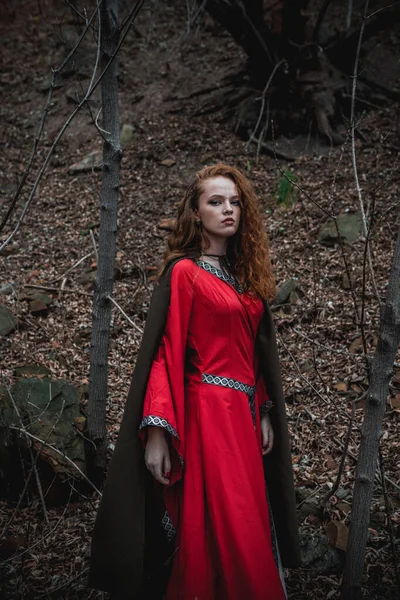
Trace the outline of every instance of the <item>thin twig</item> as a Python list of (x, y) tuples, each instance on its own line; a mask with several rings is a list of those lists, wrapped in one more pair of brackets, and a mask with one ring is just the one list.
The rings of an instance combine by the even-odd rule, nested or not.
[[(47, 525), (50, 525), (48, 514), (42, 487), (37, 469), (35, 464), (34, 469), (34, 471), (36, 483), (39, 495), (41, 502), (44, 515)], [(32, 464), (34, 464), (34, 458), (33, 453), (31, 447), (29, 449)]]
[[(101, 46), (102, 34), (101, 25), (100, 6), (101, 0), (97, 2), (98, 10), (98, 32), (97, 49), (96, 54), (95, 65), (93, 69), (92, 76), (91, 80), (89, 84), (89, 90), (94, 83), (94, 82), (100, 60), (101, 54)], [(104, 142), (107, 141), (105, 136), (106, 132), (99, 127), (97, 123), (97, 118), (95, 119), (92, 113), (92, 110), (89, 101), (87, 101), (86, 106), (90, 117), (93, 123), (97, 129)], [(83, 91), (82, 83), (80, 83), (82, 91)]]
[(243, 19), (247, 21), (253, 31), (254, 38), (256, 37), (265, 53), (266, 56), (270, 64), (273, 63), (274, 58), (270, 49), (267, 45), (266, 40), (261, 34), (259, 30), (253, 22), (249, 17), (247, 13), (246, 8), (242, 0), (236, 0), (236, 4), (241, 8), (243, 15)]
[[(362, 194), (362, 190), (359, 181), (355, 142), (355, 131), (356, 127), (355, 116), (355, 107), (357, 83), (359, 64), (360, 53), (366, 21), (365, 16), (368, 9), (369, 0), (366, 0), (365, 7), (357, 47), (355, 60), (354, 64), (351, 99), (350, 129), (351, 147), (351, 152), (355, 185), (359, 202), (360, 210), (362, 218), (362, 222), (364, 237), (367, 238), (368, 234), (367, 220), (368, 216), (365, 212)], [(381, 309), (382, 309), (382, 303), (377, 286), (375, 276), (371, 253), (369, 244), (368, 247), (368, 260), (372, 283), (375, 293)]]
[(314, 343), (325, 350), (339, 354), (345, 355), (356, 360), (358, 364), (359, 364), (355, 355), (347, 350), (345, 350), (337, 348), (330, 347), (314, 340), (305, 334), (294, 327), (290, 328), (298, 335), (302, 337), (308, 341)]
[(73, 582), (79, 579), (89, 571), (89, 567), (86, 567), (86, 568), (75, 576), (63, 583), (56, 587), (52, 589), (47, 590), (45, 593), (35, 597), (38, 600), (45, 597), (50, 596), (69, 585)]
[(92, 229), (90, 229), (90, 235), (94, 250), (96, 263), (98, 266), (98, 259), (99, 261), (98, 255), (98, 251), (94, 234)]
[(9, 558), (2, 560), (2, 565), (20, 558), (22, 556), (31, 551), (32, 549), (40, 544), (50, 536), (58, 527), (63, 520), (67, 510), (69, 506), (73, 488), (71, 486), (69, 497), (63, 511), (56, 524), (48, 533), (32, 544), (27, 548), (19, 553), (16, 553), (10, 556)]
[(92, 298), (93, 294), (79, 290), (76, 290), (64, 288), (60, 288), (49, 286), (43, 286), (31, 284), (25, 284), (24, 287), (28, 288), (37, 289), (59, 293), (61, 291), (67, 293), (82, 295), (87, 296)]
[[(300, 376), (314, 392), (325, 404), (329, 405), (330, 401), (326, 399), (316, 387), (305, 377), (300, 368), (295, 358), (290, 350), (286, 345), (282, 337), (278, 331), (276, 331), (276, 335), (282, 344), (284, 348), (289, 355), (293, 362)], [(338, 406), (335, 401), (331, 397), (331, 401), (335, 406), (336, 410), (342, 414), (347, 419), (351, 418), (349, 414)]]
[[(0, 540), (11, 525), (16, 516), (17, 512), (28, 487), (32, 474), (34, 471), (38, 487), (39, 495), (43, 503), (44, 514), (47, 515), (47, 510), (45, 505), (44, 498), (37, 472), (36, 466), (40, 456), (43, 446), (51, 436), (61, 417), (64, 409), (65, 402), (63, 398), (62, 405), (59, 414), (56, 415), (56, 419), (46, 437), (46, 439), (37, 451), (34, 458), (31, 447), (28, 448), (30, 453), (32, 466), (27, 478), (25, 484), (11, 518), (1, 533)], [(8, 385), (3, 381), (5, 387), (19, 421), (24, 434), (29, 437), (30, 435), (25, 426), (18, 408)], [(50, 400), (51, 402), (51, 381), (50, 383), (49, 390)], [(30, 392), (29, 390), (28, 400), (30, 396)], [(11, 426), (9, 427), (12, 429), (15, 427)]]
[[(0, 225), (0, 232), (2, 231), (13, 211), (19, 198), (23, 187), (30, 173), (32, 166), (44, 128), (45, 123), (49, 110), (51, 102), (53, 91), (56, 85), (57, 76), (61, 73), (72, 57), (81, 43), (87, 32), (96, 13), (95, 11), (88, 22), (84, 30), (78, 39), (75, 45), (64, 60), (60, 66), (52, 71), (52, 79), (49, 90), (38, 131), (34, 141), (31, 154), (26, 168), (7, 212)], [(4, 245), (0, 247), (0, 253), (4, 246)]]
[(371, 18), (377, 14), (381, 12), (389, 9), (399, 5), (400, 3), (400, 2), (396, 2), (392, 4), (391, 4), (376, 10), (369, 15), (366, 15), (365, 18), (366, 20)]
[[(314, 341), (316, 336), (316, 330), (317, 318), (315, 318), (312, 323), (313, 330), (312, 333), (312, 347), (313, 363), (315, 371), (319, 379), (325, 390), (327, 396), (329, 392), (328, 387), (323, 378), (318, 367), (316, 355), (315, 345)], [(317, 303), (317, 286), (315, 265), (314, 258), (314, 253), (312, 253), (312, 260), (313, 282), (313, 294), (314, 314), (318, 316)]]
[(107, 297), (118, 309), (128, 321), (139, 333), (143, 334), (143, 330), (133, 322), (130, 318), (122, 308), (111, 296), (107, 296)]
[(343, 473), (350, 440), (354, 422), (356, 402), (352, 402), (352, 409), (351, 418), (349, 422), (347, 432), (340, 463), (339, 469), (337, 475), (336, 480), (332, 488), (324, 498), (323, 503), (325, 506), (328, 501), (335, 493), (338, 490)]
[[(387, 482), (398, 491), (400, 491), (400, 485), (395, 482), (385, 474), (385, 481)], [(344, 445), (337, 437), (333, 437), (330, 441), (336, 444), (343, 450), (344, 450)], [(356, 464), (358, 460), (358, 458), (352, 451), (348, 450), (347, 454)], [(377, 471), (374, 476), (376, 482), (381, 483), (380, 475)]]
[[(40, 182), (49, 163), (52, 155), (58, 143), (66, 131), (77, 114), (86, 103), (100, 83), (108, 70), (120, 48), (126, 37), (132, 24), (145, 1), (146, 0), (137, 0), (129, 15), (125, 31), (121, 36), (118, 44), (105, 67), (91, 87), (65, 122), (59, 131), (47, 154), (38, 174), (20, 217), (16, 225), (13, 230), (6, 239), (0, 246), (0, 254), (15, 236), (19, 230), (24, 220), (30, 205), (35, 195)], [(98, 13), (96, 9), (94, 14)], [(64, 64), (69, 61), (64, 61)]]
[(190, 35), (191, 28), (195, 23), (199, 15), (204, 8), (208, 0), (203, 0), (197, 7), (197, 1), (195, 0), (193, 8), (190, 3), (190, 0), (186, 0), (187, 14), (187, 35)]
[(319, 12), (316, 24), (314, 29), (312, 38), (314, 43), (318, 43), (320, 29), (327, 10), (331, 1), (332, 0), (324, 0), (324, 2)]
[(32, 439), (38, 442), (44, 446), (52, 450), (64, 458), (73, 468), (77, 470), (82, 477), (93, 489), (100, 497), (102, 496), (101, 492), (97, 488), (85, 474), (67, 455), (51, 444), (49, 444), (27, 431), (15, 426), (10, 426), (10, 429), (23, 432)]
[(75, 263), (64, 273), (52, 281), (52, 283), (56, 283), (62, 279), (63, 279), (72, 271), (93, 254), (93, 251), (90, 252), (83, 257), (81, 258)]
[(306, 498), (297, 504), (296, 503), (296, 508), (299, 509), (303, 504), (307, 502), (319, 492), (322, 486), (323, 485), (318, 485)]
[[(64, 1), (71, 9), (74, 12), (87, 24), (87, 17), (78, 10), (73, 4), (70, 0), (64, 0)], [(91, 25), (91, 27), (95, 32), (97, 31), (94, 25)]]
[(255, 135), (261, 122), (262, 117), (264, 112), (266, 96), (268, 90), (270, 86), (275, 74), (281, 65), (287, 61), (284, 59), (282, 59), (275, 65), (267, 81), (263, 90), (261, 100), (262, 100), (260, 109), (257, 121), (252, 133), (251, 133), (250, 137), (245, 146), (246, 150), (252, 141), (255, 139)]

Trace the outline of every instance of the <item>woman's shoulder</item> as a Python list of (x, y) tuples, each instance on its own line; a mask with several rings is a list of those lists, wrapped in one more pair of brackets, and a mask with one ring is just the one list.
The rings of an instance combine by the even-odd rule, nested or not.
[(172, 262), (166, 270), (169, 271), (171, 286), (178, 285), (183, 283), (187, 283), (193, 285), (195, 273), (199, 269), (195, 263), (191, 258), (184, 257)]
[(173, 276), (181, 276), (190, 275), (194, 274), (198, 267), (192, 259), (184, 257), (185, 258), (178, 259), (171, 267)]

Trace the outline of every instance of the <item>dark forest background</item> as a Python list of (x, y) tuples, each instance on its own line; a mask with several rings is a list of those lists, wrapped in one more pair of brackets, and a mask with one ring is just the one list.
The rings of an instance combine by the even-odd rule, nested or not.
[[(304, 566), (286, 574), (289, 599), (339, 598), (344, 564), (349, 568), (349, 527), (360, 520), (367, 538), (365, 555), (352, 549), (355, 564), (361, 559), (362, 589), (351, 592), (375, 600), (398, 599), (400, 506), (398, 417), (400, 411), (399, 252), (395, 253), (399, 224), (400, 32), (399, 3), (314, 0), (236, 0), (119, 2), (120, 48), (107, 85), (99, 84), (85, 101), (85, 93), (108, 62), (104, 46), (99, 45), (99, 18), (94, 1), (9, 0), (1, 5), (1, 69), (0, 110), (2, 125), (0, 176), (0, 485), (0, 589), (6, 599), (99, 599), (107, 595), (86, 588), (91, 533), (106, 466), (113, 450), (147, 314), (150, 296), (180, 199), (193, 173), (204, 165), (222, 161), (244, 170), (260, 196), (278, 287), (272, 307), (277, 332), (290, 429)], [(105, 351), (107, 386), (94, 391), (93, 362), (94, 328), (93, 301), (98, 302), (104, 256), (111, 271), (110, 286), (102, 301), (109, 318)], [(119, 178), (116, 197), (110, 201), (119, 224), (112, 237), (102, 236), (100, 202), (105, 201), (104, 178), (111, 161)], [(371, 491), (370, 514), (354, 511), (356, 468), (363, 436), (369, 470), (364, 483)], [(120, 114), (109, 117), (103, 95), (115, 83)], [(361, 429), (366, 414), (372, 427)]]

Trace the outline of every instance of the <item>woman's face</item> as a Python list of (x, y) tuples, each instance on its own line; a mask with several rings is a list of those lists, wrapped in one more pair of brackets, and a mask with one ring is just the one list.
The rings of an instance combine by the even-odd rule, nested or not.
[(225, 238), (234, 235), (237, 231), (239, 226), (241, 213), (240, 201), (238, 191), (234, 182), (229, 178), (222, 176), (217, 176), (205, 180), (202, 184), (203, 191), (199, 198), (199, 205), (195, 213), (200, 220), (205, 231), (210, 237)]

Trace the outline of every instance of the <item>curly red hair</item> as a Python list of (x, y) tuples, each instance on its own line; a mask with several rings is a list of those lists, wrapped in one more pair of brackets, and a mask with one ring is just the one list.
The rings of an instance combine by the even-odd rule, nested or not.
[(233, 269), (236, 279), (247, 290), (257, 294), (266, 299), (270, 300), (274, 298), (276, 291), (275, 279), (273, 275), (269, 251), (269, 242), (267, 234), (263, 226), (263, 220), (259, 201), (249, 180), (236, 168), (221, 163), (211, 166), (206, 166), (196, 173), (194, 178), (186, 190), (182, 201), (179, 206), (174, 232), (170, 235), (161, 274), (172, 260), (182, 257), (199, 258), (208, 245), (203, 231), (196, 223), (195, 211), (198, 207), (200, 194), (204, 191), (202, 185), (204, 181), (210, 178), (221, 176), (231, 179), (235, 184), (239, 194), (241, 210), (241, 216), (238, 231), (228, 240), (227, 251), (227, 257)]

